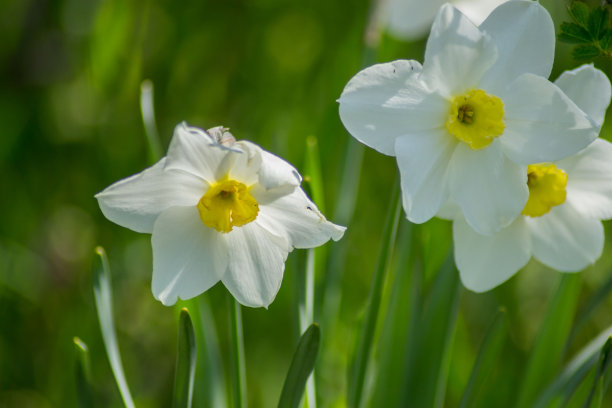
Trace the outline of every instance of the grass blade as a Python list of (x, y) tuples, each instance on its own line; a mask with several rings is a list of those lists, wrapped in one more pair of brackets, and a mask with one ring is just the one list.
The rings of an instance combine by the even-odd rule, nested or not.
[(359, 407), (361, 403), (366, 372), (371, 353), (374, 335), (376, 328), (378, 315), (384, 283), (392, 254), (399, 222), (401, 205), (400, 202), (401, 198), (399, 184), (399, 180), (396, 180), (393, 189), (391, 200), (391, 204), (383, 232), (383, 241), (381, 245), (368, 299), (368, 305), (366, 312), (365, 319), (358, 345), (348, 390), (349, 406), (354, 407)]
[(102, 247), (97, 247), (95, 250), (96, 255), (94, 269), (94, 294), (97, 312), (105, 347), (113, 373), (125, 406), (128, 408), (134, 408), (134, 403), (124, 373), (116, 335), (113, 315), (112, 296), (112, 292), (109, 263), (105, 252)]
[(141, 108), (141, 113), (145, 130), (146, 138), (148, 149), (148, 157), (151, 164), (156, 162), (161, 158), (163, 154), (160, 141), (155, 118), (154, 101), (154, 89), (152, 81), (148, 80), (144, 80), (141, 84), (140, 104)]
[(232, 345), (232, 384), (234, 403), (235, 408), (246, 408), (246, 374), (244, 348), (243, 329), (241, 307), (239, 303), (228, 293), (228, 297), (230, 301), (230, 333)]
[(496, 315), (483, 341), (467, 385), (461, 401), (460, 408), (464, 408), (473, 407), (476, 396), (480, 388), (488, 377), (498, 362), (497, 359), (505, 341), (507, 335), (506, 314), (504, 310), (499, 310)]
[(593, 398), (598, 394), (598, 402), (597, 407), (601, 407), (601, 395), (605, 390), (603, 379), (612, 361), (612, 356), (609, 355), (612, 348), (612, 337), (608, 337), (600, 352), (598, 366), (592, 388), (586, 401), (585, 400), (584, 408), (590, 408), (593, 402)]
[(410, 367), (403, 398), (402, 406), (433, 407), (441, 407), (444, 400), (448, 372), (456, 322), (458, 313), (461, 288), (451, 249), (444, 264), (436, 276), (429, 294), (426, 299), (427, 304), (423, 308), (418, 331), (411, 334), (415, 339), (410, 351)]
[(314, 322), (304, 333), (300, 339), (291, 363), (281, 394), (278, 407), (281, 408), (295, 408), (299, 407), (307, 380), (313, 370), (318, 352), (320, 340), (320, 327)]
[(77, 404), (78, 408), (90, 408), (94, 406), (93, 394), (91, 384), (91, 377), (89, 353), (87, 345), (78, 337), (75, 336), (73, 340), (77, 357), (75, 370), (76, 378)]
[(533, 406), (535, 408), (541, 408), (546, 407), (557, 398), (562, 397), (569, 398), (574, 392), (591, 369), (597, 362), (597, 353), (612, 334), (612, 325), (603, 331), (594, 339), (579, 351), (575, 356), (564, 368), (561, 372), (540, 394)]
[(191, 318), (187, 309), (183, 308), (180, 313), (179, 321), (178, 340), (178, 352), (173, 397), (173, 408), (190, 408), (192, 403), (196, 368), (197, 352), (194, 327)]
[(577, 303), (581, 281), (579, 275), (566, 274), (562, 276), (561, 281), (551, 301), (534, 344), (528, 361), (519, 396), (517, 407), (532, 406), (539, 391), (552, 380), (562, 361), (566, 343), (570, 330)]

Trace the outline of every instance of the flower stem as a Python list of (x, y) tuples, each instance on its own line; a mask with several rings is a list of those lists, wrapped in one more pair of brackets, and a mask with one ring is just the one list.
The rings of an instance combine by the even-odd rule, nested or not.
[(246, 408), (246, 403), (245, 399), (246, 393), (246, 379), (243, 334), (241, 307), (239, 303), (230, 295), (230, 333), (232, 345), (232, 377), (234, 404), (234, 408)]
[(382, 241), (374, 274), (372, 279), (365, 318), (354, 361), (353, 370), (349, 386), (349, 407), (360, 408), (365, 377), (373, 343), (384, 283), (391, 259), (400, 217), (401, 201), (399, 181), (397, 178), (393, 188), (390, 207), (384, 227)]

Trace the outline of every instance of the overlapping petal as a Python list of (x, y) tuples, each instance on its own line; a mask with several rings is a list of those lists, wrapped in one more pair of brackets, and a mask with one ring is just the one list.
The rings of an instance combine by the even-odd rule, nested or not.
[(601, 256), (604, 242), (604, 233), (603, 226), (599, 220), (583, 217), (568, 203), (552, 208), (550, 212), (541, 217), (525, 217), (531, 233), (533, 254), (536, 259), (550, 267), (563, 272), (573, 272), (581, 270), (594, 262)]
[(449, 136), (444, 128), (433, 132), (414, 133), (400, 137), (396, 141), (395, 147), (400, 174), (403, 206), (409, 220), (418, 223), (424, 222), (433, 217), (448, 198), (447, 179), (447, 170), (453, 154), (458, 143), (454, 138)]
[(415, 61), (399, 60), (390, 63), (376, 64), (361, 71), (354, 76), (345, 87), (339, 99), (339, 112), (342, 122), (351, 135), (361, 142), (386, 155), (394, 155), (395, 140), (398, 136), (414, 131), (430, 129), (440, 127), (448, 113), (448, 101), (425, 88), (419, 79), (421, 64)]
[(498, 57), (491, 69), (483, 76), (480, 86), (496, 95), (504, 86), (524, 73), (530, 73), (547, 78), (550, 74), (554, 59), (555, 37), (554, 26), (551, 16), (539, 3), (528, 0), (517, 0), (506, 2), (493, 10), (479, 28), (491, 36), (497, 47)]
[(472, 229), (463, 218), (456, 219), (453, 224), (453, 233), (455, 260), (460, 273), (461, 280), (465, 287), (476, 292), (482, 292), (487, 291), (503, 283), (511, 277), (528, 262), (531, 256), (531, 249), (529, 231), (525, 223), (524, 217), (519, 217), (509, 226), (490, 236), (479, 234)]
[(220, 167), (227, 154), (228, 148), (218, 143), (202, 130), (197, 128), (188, 126), (183, 122), (175, 127), (174, 133), (168, 149), (166, 168), (184, 171), (209, 182), (216, 180), (219, 167)]
[(567, 201), (579, 213), (584, 217), (601, 220), (612, 218), (612, 144), (602, 139), (597, 139), (581, 152), (558, 162), (557, 166), (569, 174), (567, 185)]
[(579, 151), (593, 141), (598, 135), (599, 129), (587, 115), (555, 85), (543, 78), (532, 74), (524, 74), (508, 86), (504, 94), (500, 95), (504, 103), (506, 128), (504, 135), (500, 138), (505, 154), (516, 163), (526, 164), (555, 161), (566, 157)]
[(462, 94), (476, 87), (485, 72), (490, 69), (497, 59), (498, 54), (496, 46), (488, 34), (482, 32), (459, 11), (449, 4), (445, 4), (438, 13), (434, 22), (426, 47), (423, 68), (423, 79), (428, 85), (446, 97)]
[(273, 234), (285, 238), (292, 248), (310, 248), (319, 246), (331, 239), (337, 241), (342, 237), (346, 228), (334, 224), (326, 220), (316, 206), (306, 195), (302, 189), (297, 189), (292, 193), (261, 206), (257, 221), (257, 223)]
[(165, 158), (151, 167), (137, 174), (117, 182), (96, 195), (100, 207), (104, 215), (110, 220), (122, 226), (138, 232), (151, 233), (157, 216), (166, 209), (175, 206), (191, 206), (195, 205), (208, 188), (207, 184), (201, 179), (189, 173), (178, 170), (164, 170), (166, 163)]
[(495, 232), (508, 225), (520, 214), (528, 198), (527, 175), (527, 166), (515, 164), (503, 155), (499, 142), (495, 141), (485, 149), (473, 151), (465, 144), (459, 143), (452, 158), (449, 170), (449, 181), (451, 196), (461, 208), (468, 224), (479, 233), (487, 235)]
[(226, 240), (230, 254), (227, 271), (222, 280), (224, 284), (237, 301), (246, 306), (253, 307), (267, 307), (274, 299), (280, 287), (282, 281), (286, 258), (291, 248), (284, 238), (273, 235), (255, 222), (253, 222), (236, 229), (227, 235)]
[(226, 242), (219, 237), (219, 233), (213, 229), (204, 227), (199, 217), (198, 210), (194, 205), (190, 207), (173, 207), (166, 210), (160, 215), (155, 223), (152, 237), (153, 259), (153, 271), (152, 290), (155, 297), (165, 305), (173, 305), (178, 298), (188, 299), (203, 293), (219, 281), (227, 270), (229, 254)]
[(576, 105), (592, 118), (595, 124), (599, 127), (604, 123), (605, 114), (612, 96), (612, 91), (610, 82), (607, 76), (601, 71), (595, 68), (591, 63), (590, 65), (583, 65), (573, 70), (562, 73), (555, 83)]

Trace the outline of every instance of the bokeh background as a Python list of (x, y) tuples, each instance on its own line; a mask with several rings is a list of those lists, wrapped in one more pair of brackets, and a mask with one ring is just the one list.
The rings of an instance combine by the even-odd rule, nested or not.
[[(347, 149), (357, 147), (339, 121), (336, 101), (347, 81), (362, 67), (364, 51), (362, 39), (369, 8), (368, 0), (226, 0), (222, 1), (118, 0), (1, 0), (0, 5), (0, 361), (0, 407), (76, 407), (73, 336), (78, 336), (89, 346), (96, 399), (101, 407), (122, 407), (106, 356), (94, 307), (92, 284), (92, 251), (97, 244), (106, 247), (112, 270), (116, 324), (127, 377), (138, 407), (165, 407), (170, 405), (176, 352), (177, 309), (164, 307), (151, 296), (151, 238), (122, 228), (104, 219), (93, 196), (108, 185), (151, 164), (139, 104), (142, 80), (150, 79), (154, 86), (156, 119), (164, 151), (176, 125), (182, 121), (205, 128), (224, 124), (238, 139), (248, 139), (281, 156), (304, 172), (307, 137), (316, 136), (321, 162), (326, 214), (334, 222), (351, 222), (342, 242), (327, 247), (343, 261), (317, 273), (316, 320), (323, 321), (324, 348), (318, 362), (317, 376), (320, 407), (344, 407), (348, 365), (363, 315), (396, 170), (393, 159), (365, 149), (362, 170), (342, 179)], [(508, 312), (508, 335), (492, 378), (498, 381), (481, 397), (495, 407), (511, 399), (561, 274), (533, 262), (508, 283), (489, 293), (479, 295), (463, 290), (450, 361), (445, 406), (457, 407), (485, 332), (500, 305)], [(288, 260), (285, 279), (277, 298), (269, 309), (243, 309), (249, 407), (275, 406), (299, 335), (296, 301), (305, 255), (296, 250)], [(194, 406), (225, 406), (229, 398), (222, 385), (229, 378), (228, 305), (225, 288), (219, 284), (200, 298), (210, 326), (209, 349), (216, 353), (199, 367)], [(420, 243), (415, 257), (426, 290), (451, 246), (450, 223), (436, 220), (419, 227), (402, 223), (396, 252), (399, 260), (415, 239)], [(612, 277), (609, 239), (603, 257), (593, 266), (575, 275), (577, 314), (587, 307), (589, 298)], [(568, 350), (569, 356), (612, 323), (610, 296), (606, 296), (576, 331)], [(422, 59), (424, 40), (406, 43), (383, 35), (378, 61), (406, 58)], [(357, 188), (354, 217), (346, 221), (338, 209), (339, 192), (347, 181)], [(559, 44), (553, 77), (580, 64), (569, 57), (571, 47)], [(542, 0), (557, 23), (568, 19), (563, 0)], [(384, 300), (393, 297), (391, 289), (402, 284), (401, 273), (412, 273), (399, 265), (388, 277)], [(611, 74), (610, 62), (599, 58), (594, 65)], [(385, 322), (387, 303), (383, 303), (379, 331)], [(608, 139), (611, 128), (606, 124), (601, 136)], [(214, 378), (205, 368), (215, 366)]]

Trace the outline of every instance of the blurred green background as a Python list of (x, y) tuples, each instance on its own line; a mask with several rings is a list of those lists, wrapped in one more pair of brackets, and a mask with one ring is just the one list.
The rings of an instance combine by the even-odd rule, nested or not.
[[(317, 136), (321, 158), (327, 217), (333, 221), (340, 188), (345, 154), (352, 141), (339, 121), (336, 101), (347, 81), (363, 66), (362, 36), (370, 3), (365, 0), (326, 1), (236, 0), (188, 2), (133, 0), (2, 0), (0, 8), (0, 212), (0, 407), (76, 407), (73, 337), (78, 335), (90, 348), (96, 399), (101, 407), (122, 405), (105, 355), (93, 301), (91, 264), (95, 245), (105, 246), (112, 265), (116, 323), (127, 377), (138, 407), (165, 407), (170, 405), (176, 350), (177, 312), (154, 300), (150, 290), (151, 268), (150, 237), (124, 229), (104, 219), (92, 195), (114, 182), (150, 165), (139, 104), (141, 82), (149, 78), (155, 86), (155, 108), (160, 137), (165, 151), (175, 125), (182, 121), (200, 127), (227, 126), (238, 139), (249, 139), (290, 161), (303, 172), (307, 136)], [(359, 186), (354, 217), (342, 242), (328, 247), (346, 255), (345, 269), (332, 272), (342, 285), (339, 313), (328, 317), (322, 328), (324, 341), (317, 368), (318, 401), (322, 407), (344, 406), (348, 365), (362, 318), (396, 169), (394, 160), (366, 149), (362, 174), (351, 174), (348, 179)], [(512, 399), (560, 275), (534, 262), (509, 282), (488, 294), (477, 295), (463, 290), (450, 361), (445, 406), (457, 407), (485, 332), (500, 305), (507, 311), (508, 335), (483, 398), (493, 407)], [(269, 309), (244, 309), (249, 407), (275, 406), (299, 335), (296, 298), (305, 255), (296, 250), (287, 261), (286, 276), (277, 298)], [(450, 223), (436, 220), (421, 226), (402, 225), (397, 250), (398, 260), (411, 244), (419, 250), (409, 255), (423, 276), (422, 288), (426, 291), (450, 248)], [(224, 287), (219, 284), (200, 298), (209, 308), (218, 338), (221, 382), (228, 378), (228, 306)], [(579, 315), (598, 288), (611, 277), (612, 259), (609, 241), (601, 260), (574, 278), (576, 310)], [(568, 357), (612, 323), (608, 296), (590, 313), (568, 348)], [(421, 58), (425, 42), (405, 43), (383, 36), (378, 59)], [(194, 406), (210, 406), (210, 379), (199, 370)], [(553, 75), (580, 64), (569, 57), (570, 46), (560, 45)], [(564, 1), (542, 1), (558, 24), (567, 18)], [(402, 287), (401, 273), (411, 273), (400, 266), (389, 275), (384, 299), (393, 298), (391, 288)], [(321, 321), (326, 273), (320, 270), (316, 296), (316, 320)], [(595, 64), (611, 74), (609, 61), (596, 59)], [(380, 330), (385, 325), (386, 301), (381, 311)], [(375, 361), (386, 352), (380, 347), (375, 350)], [(218, 388), (219, 399), (228, 398), (223, 388)], [(398, 294), (405, 302), (411, 291)], [(370, 383), (378, 379), (376, 365)], [(601, 135), (608, 138), (607, 125)]]

